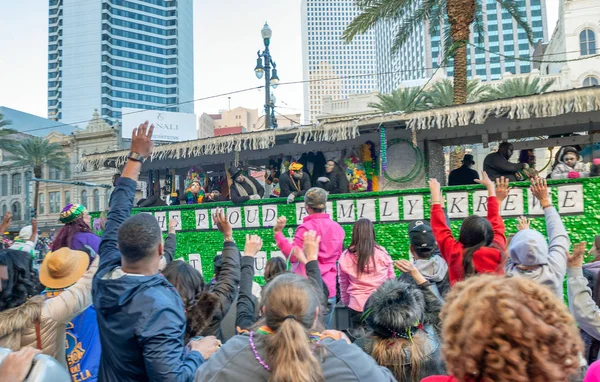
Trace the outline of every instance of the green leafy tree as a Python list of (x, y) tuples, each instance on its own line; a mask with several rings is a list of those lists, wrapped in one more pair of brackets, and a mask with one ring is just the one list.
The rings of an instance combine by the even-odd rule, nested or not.
[(6, 127), (12, 124), (12, 121), (5, 119), (4, 118), (3, 114), (0, 113), (0, 149), (6, 148), (7, 143), (5, 142), (9, 141), (5, 138), (12, 134), (16, 133), (16, 131)]
[[(454, 83), (449, 79), (444, 79), (444, 80), (436, 82), (425, 92), (425, 101), (427, 105), (434, 108), (450, 106), (454, 104)], [(490, 87), (486, 85), (482, 85), (478, 80), (469, 80), (467, 83), (467, 103), (479, 102), (486, 99), (490, 91)]]
[[(452, 57), (454, 61), (454, 89), (453, 104), (463, 104), (467, 102), (467, 46), (469, 42), (472, 26), (477, 36), (479, 41), (483, 41), (484, 32), (481, 6), (485, 4), (484, 0), (354, 0), (361, 12), (347, 27), (342, 37), (347, 42), (351, 42), (356, 35), (364, 33), (381, 22), (387, 21), (399, 25), (392, 47), (392, 54), (396, 53), (408, 40), (411, 35), (423, 25), (429, 24), (429, 31), (432, 35), (440, 33), (444, 42), (445, 57)], [(526, 21), (526, 17), (519, 10), (517, 0), (496, 0), (504, 10), (506, 10), (517, 23), (527, 34), (529, 42), (533, 45), (533, 33)]]
[(524, 78), (509, 78), (504, 80), (495, 86), (491, 86), (489, 94), (484, 98), (487, 100), (491, 100), (527, 96), (545, 93), (554, 83), (554, 79), (550, 80), (543, 84), (540, 83), (540, 76), (529, 76)]
[(426, 106), (423, 101), (425, 96), (419, 87), (410, 87), (408, 88), (400, 88), (389, 94), (379, 94), (378, 97), (379, 101), (376, 103), (370, 103), (368, 106), (376, 109), (384, 113), (395, 112), (408, 112), (425, 110)]
[[(30, 137), (25, 139), (16, 141), (9, 141), (6, 151), (10, 154), (6, 160), (14, 161), (14, 166), (32, 167), (35, 178), (42, 178), (42, 170), (44, 166), (54, 169), (63, 170), (68, 162), (68, 158), (61, 145), (57, 143), (52, 143), (45, 139), (38, 137)], [(39, 182), (36, 181), (34, 192), (34, 206), (38, 207), (39, 189)]]

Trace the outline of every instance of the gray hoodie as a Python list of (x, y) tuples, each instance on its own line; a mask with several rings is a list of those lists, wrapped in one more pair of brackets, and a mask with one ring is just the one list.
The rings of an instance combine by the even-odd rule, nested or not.
[[(527, 278), (549, 287), (559, 298), (563, 299), (563, 283), (567, 267), (567, 256), (570, 246), (569, 236), (555, 207), (552, 206), (544, 209), (549, 245), (543, 235), (537, 231), (530, 229), (519, 231), (510, 242), (509, 251), (510, 256), (505, 269), (507, 275)], [(538, 266), (530, 270), (521, 269), (516, 265)]]
[[(270, 376), (270, 372), (264, 369), (256, 358), (250, 345), (249, 335), (236, 335), (226, 343), (204, 364), (197, 371), (194, 382), (210, 382), (267, 381)], [(325, 350), (322, 365), (324, 381), (376, 381), (381, 382), (396, 380), (388, 369), (380, 366), (368, 355), (355, 345), (348, 344), (343, 340), (334, 341), (328, 337), (320, 341)], [(266, 359), (264, 347), (255, 337), (256, 350), (262, 359)]]
[(438, 249), (436, 247), (434, 254), (428, 259), (418, 259), (414, 261), (414, 265), (425, 278), (434, 285), (435, 289), (434, 293), (443, 300), (445, 295), (449, 292), (450, 286), (448, 272), (448, 266), (445, 260), (441, 256)]

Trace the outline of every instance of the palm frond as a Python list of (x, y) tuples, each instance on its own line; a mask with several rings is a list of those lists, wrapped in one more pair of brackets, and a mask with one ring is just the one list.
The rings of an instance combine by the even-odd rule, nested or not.
[(437, 9), (441, 7), (441, 3), (446, 0), (424, 0), (416, 10), (410, 14), (406, 14), (404, 18), (399, 23), (398, 31), (395, 36), (391, 51), (395, 53), (406, 43), (417, 27), (421, 27), (425, 22), (430, 20), (432, 15), (435, 11)]
[(544, 93), (553, 85), (554, 80), (549, 81), (540, 86), (540, 77), (528, 77), (524, 78), (513, 78), (505, 79), (504, 81), (492, 88), (486, 99), (491, 100), (527, 96)]
[(8, 154), (6, 160), (13, 161), (16, 166), (41, 166), (45, 165), (51, 168), (62, 169), (68, 162), (68, 158), (61, 145), (57, 143), (52, 143), (45, 139), (38, 137), (32, 137), (23, 140), (15, 141), (10, 141), (5, 149)]
[(360, 7), (361, 11), (346, 28), (342, 35), (342, 39), (347, 43), (350, 43), (356, 35), (364, 33), (376, 26), (379, 21), (392, 19), (396, 19), (402, 16), (414, 0), (380, 0), (376, 1), (364, 1), (365, 6)]
[(533, 37), (533, 31), (530, 26), (527, 22), (527, 17), (519, 10), (519, 6), (516, 1), (512, 0), (496, 0), (512, 17), (516, 21), (517, 25), (523, 29), (526, 32), (529, 43), (532, 45), (534, 44)]
[(389, 94), (382, 94), (378, 95), (379, 102), (375, 103), (370, 103), (369, 106), (378, 110), (384, 113), (395, 112), (411, 112), (425, 109), (426, 105), (423, 103), (424, 95), (419, 87), (411, 87), (407, 88), (400, 88)]
[(12, 124), (12, 122), (13, 121), (4, 119), (4, 116), (1, 112), (0, 115), (0, 129), (4, 128), (4, 127)]
[[(425, 96), (426, 100), (425, 102), (432, 107), (436, 108), (450, 106), (454, 105), (454, 85), (452, 80), (448, 79), (444, 79), (433, 84), (431, 88), (427, 91)], [(472, 103), (487, 99), (488, 94), (491, 90), (488, 85), (483, 85), (477, 80), (469, 80), (467, 84), (467, 103)]]

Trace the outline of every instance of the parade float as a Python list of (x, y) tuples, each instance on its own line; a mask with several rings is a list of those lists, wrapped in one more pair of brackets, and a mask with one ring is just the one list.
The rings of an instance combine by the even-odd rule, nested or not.
[[(159, 179), (172, 177), (159, 184), (164, 187), (167, 182), (173, 188), (167, 193), (184, 195), (184, 181), (177, 188), (173, 176), (185, 178), (192, 167), (202, 168), (208, 179), (226, 177), (226, 168), (232, 165), (253, 170), (268, 167), (269, 159), (321, 152), (329, 160), (333, 158), (345, 164), (350, 180), (350, 193), (330, 196), (327, 208), (332, 217), (344, 227), (348, 245), (353, 222), (362, 217), (374, 221), (378, 241), (396, 259), (409, 257), (408, 225), (410, 221), (429, 218), (430, 199), (426, 184), (428, 178), (446, 179), (444, 147), (480, 143), (511, 141), (516, 150), (577, 145), (595, 147), (600, 137), (600, 88), (585, 88), (533, 96), (462, 105), (411, 113), (369, 114), (360, 116), (341, 116), (326, 118), (311, 126), (255, 132), (162, 145), (156, 147), (152, 157), (143, 164), (141, 179), (151, 184)], [(283, 232), (291, 240), (296, 227), (307, 214), (301, 198), (288, 205), (285, 199), (273, 198), (247, 202), (241, 206), (235, 206), (229, 202), (189, 204), (134, 209), (133, 213), (152, 213), (166, 234), (169, 219), (178, 218), (176, 257), (187, 261), (201, 271), (207, 280), (213, 276), (213, 259), (222, 249), (222, 237), (213, 225), (211, 214), (217, 206), (226, 209), (237, 242), (244, 243), (246, 233), (260, 235), (264, 241), (263, 251), (256, 257), (255, 263), (258, 282), (264, 271), (264, 264), (270, 257), (281, 255), (273, 239), (272, 227), (278, 216), (287, 216), (288, 225)], [(585, 241), (591, 243), (600, 230), (600, 177), (570, 180), (551, 180), (552, 198), (569, 231), (572, 242)], [(472, 214), (486, 215), (486, 192), (481, 186), (445, 187), (446, 207), (454, 231), (458, 232), (462, 219)], [(515, 218), (522, 215), (532, 218), (532, 227), (545, 233), (543, 211), (528, 190), (529, 182), (521, 182), (514, 185), (502, 208), (508, 235), (516, 231)], [(85, 168), (111, 167), (120, 169), (126, 161), (128, 150), (83, 156), (80, 165)], [(153, 191), (161, 188), (149, 186)]]

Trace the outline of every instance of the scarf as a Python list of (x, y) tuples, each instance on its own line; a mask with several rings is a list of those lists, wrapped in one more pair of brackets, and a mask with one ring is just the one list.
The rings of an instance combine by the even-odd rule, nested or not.
[[(250, 196), (242, 185), (235, 180), (234, 181), (237, 190), (240, 197), (246, 196)], [(244, 183), (248, 185), (252, 188), (252, 195), (254, 195), (258, 194), (256, 187), (248, 178), (245, 178), (245, 179)]]

